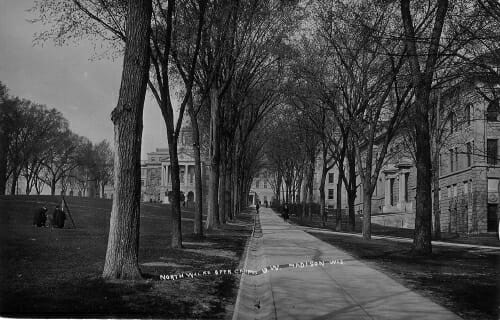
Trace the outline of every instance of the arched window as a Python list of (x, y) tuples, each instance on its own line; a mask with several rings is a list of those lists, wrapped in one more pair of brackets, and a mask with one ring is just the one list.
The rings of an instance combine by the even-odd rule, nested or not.
[(499, 104), (498, 100), (495, 100), (489, 103), (487, 110), (487, 121), (491, 122), (495, 122), (498, 121)]

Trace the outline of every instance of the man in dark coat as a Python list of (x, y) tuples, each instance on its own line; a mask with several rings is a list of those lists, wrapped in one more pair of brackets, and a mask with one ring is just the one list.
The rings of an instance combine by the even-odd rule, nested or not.
[(289, 219), (289, 210), (288, 203), (285, 203), (283, 207), (283, 218), (285, 222)]
[(45, 207), (39, 208), (41, 209), (36, 210), (33, 219), (33, 225), (36, 225), (37, 227), (41, 227), (45, 226), (46, 221), (47, 217), (46, 212), (47, 212), (47, 208)]
[(65, 213), (60, 209), (59, 205), (57, 205), (54, 210), (53, 215), (53, 220), (55, 227), (59, 228), (63, 228), (66, 217)]

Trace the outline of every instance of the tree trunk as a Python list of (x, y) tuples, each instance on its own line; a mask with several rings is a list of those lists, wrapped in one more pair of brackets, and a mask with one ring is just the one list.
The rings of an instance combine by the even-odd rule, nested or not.
[(237, 154), (238, 150), (235, 153), (235, 158), (233, 181), (233, 196), (232, 194), (233, 200), (233, 207), (234, 215), (236, 215), (240, 213), (239, 208), (240, 199), (239, 178), (239, 163)]
[(372, 193), (369, 189), (369, 187), (363, 187), (363, 223), (362, 230), (363, 238), (367, 240), (371, 239), (371, 215)]
[(421, 94), (417, 94), (416, 104), (417, 110), (415, 117), (416, 137), (416, 157), (417, 175), (416, 198), (415, 232), (414, 235), (414, 248), (417, 253), (427, 254), (432, 252), (432, 246), (431, 242), (432, 236), (431, 232), (432, 218), (432, 211), (431, 185), (432, 181), (431, 172), (430, 138), (427, 114), (427, 107), (422, 101)]
[(218, 212), (219, 211), (218, 207), (219, 173), (220, 151), (219, 124), (219, 91), (213, 84), (210, 89), (210, 150), (209, 154), (210, 162), (210, 173), (209, 182), (208, 203), (207, 230), (216, 229), (219, 227), (220, 223)]
[(327, 172), (326, 164), (324, 163), (323, 162), (320, 184), (319, 188), (320, 196), (320, 215), (322, 223), (322, 226), (325, 227), (326, 225), (327, 219), (327, 215), (325, 205), (326, 200), (325, 195), (325, 187)]
[(18, 180), (19, 174), (18, 172), (14, 171), (12, 175), (11, 191), (10, 193), (11, 195), (15, 195), (16, 193)]
[(226, 172), (225, 177), (225, 190), (224, 192), (226, 205), (225, 203), (225, 212), (224, 214), (228, 219), (233, 220), (232, 208), (231, 193), (232, 170), (232, 166), (231, 162), (233, 161), (228, 161), (227, 164)]
[[(180, 171), (179, 167), (177, 147), (177, 139), (172, 137), (169, 143), (169, 151), (171, 171), (172, 190), (171, 209), (172, 218), (171, 239), (171, 248), (182, 248), (182, 229), (180, 195), (180, 179), (179, 175)], [(185, 172), (185, 176), (189, 173)]]
[(336, 228), (335, 226), (336, 231), (341, 231), (342, 227), (342, 221), (341, 223), (342, 215), (341, 211), (342, 201), (342, 194), (343, 174), (343, 170), (339, 170), (339, 174), (337, 184), (337, 189), (336, 193), (337, 197), (336, 202), (336, 223), (335, 221)]
[(432, 88), (432, 84), (439, 55), (440, 41), (448, 9), (449, 0), (436, 0), (435, 20), (427, 41), (428, 45), (424, 69), (421, 68), (421, 62), (417, 47), (417, 37), (413, 23), (410, 5), (410, 0), (401, 0), (401, 14), (405, 35), (405, 44), (408, 50), (408, 60), (411, 72), (412, 84), (415, 94), (415, 111), (416, 159), (417, 174), (415, 228), (413, 245), (416, 253), (427, 254), (432, 252), (431, 238), (432, 234), (431, 227), (432, 223), (431, 186), (432, 181), (431, 172), (431, 160), (430, 137), (428, 117), (429, 107), (429, 99)]
[(349, 219), (350, 231), (354, 231), (355, 229), (355, 207), (356, 191), (350, 190), (348, 190), (347, 194), (348, 200), (347, 198), (348, 204), (348, 213)]
[(349, 180), (349, 186), (345, 186), (348, 191), (348, 203), (349, 219), (351, 228), (351, 232), (355, 230), (355, 201), (357, 192), (356, 181), (356, 166), (354, 150), (354, 146), (351, 146), (352, 151), (351, 149), (348, 153)]
[(310, 221), (312, 221), (312, 217), (313, 197), (314, 176), (315, 169), (314, 167), (315, 161), (311, 161), (310, 163), (310, 167), (308, 181), (308, 189), (307, 187), (308, 193), (308, 201), (307, 199), (308, 205), (308, 217)]
[(439, 192), (439, 157), (437, 153), (433, 162), (433, 174), (432, 176), (434, 193), (433, 196), (434, 226), (434, 240), (440, 240), (441, 238), (440, 214)]
[(202, 183), (202, 167), (201, 163), (200, 142), (199, 128), (197, 118), (195, 113), (193, 109), (192, 96), (188, 104), (188, 111), (191, 119), (191, 123), (193, 131), (193, 143), (195, 166), (195, 205), (194, 228), (194, 234), (200, 237), (204, 236), (203, 235), (203, 206)]
[(226, 211), (225, 192), (226, 186), (226, 168), (227, 164), (226, 163), (225, 150), (222, 150), (221, 155), (221, 160), (219, 180), (219, 213), (218, 211), (219, 216), (219, 220), (221, 224), (225, 224), (226, 223), (226, 219), (225, 215)]
[(51, 186), (50, 184), (51, 190), (51, 195), (53, 196), (55, 195), (56, 185), (57, 182), (54, 177), (51, 181)]
[(113, 111), (111, 116), (114, 126), (115, 157), (114, 162), (114, 192), (107, 249), (104, 268), (102, 276), (106, 279), (137, 279), (141, 278), (138, 262), (140, 216), (140, 164), (142, 133), (142, 116), (150, 63), (149, 58), (149, 37), (152, 8), (151, 0), (128, 0), (127, 28), (127, 40), (125, 51), (121, 83), (117, 107)]
[(0, 195), (5, 195), (7, 187), (7, 154), (8, 146), (9, 142), (7, 137), (7, 133), (5, 132), (6, 128), (4, 128), (0, 127)]

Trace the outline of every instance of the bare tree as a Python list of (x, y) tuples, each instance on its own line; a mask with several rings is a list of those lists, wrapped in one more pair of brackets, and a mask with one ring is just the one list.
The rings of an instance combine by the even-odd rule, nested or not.
[(150, 63), (149, 33), (152, 10), (151, 0), (128, 0), (128, 6), (126, 24), (126, 40), (122, 78), (117, 106), (112, 113), (112, 120), (114, 124), (115, 136), (114, 179), (114, 192), (107, 251), (103, 273), (103, 277), (107, 279), (136, 279), (141, 278), (138, 262), (140, 209), (140, 161), (142, 130), (142, 117)]

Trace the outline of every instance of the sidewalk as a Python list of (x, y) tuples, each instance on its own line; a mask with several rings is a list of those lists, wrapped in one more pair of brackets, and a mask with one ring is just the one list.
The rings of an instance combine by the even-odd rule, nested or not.
[[(477, 249), (487, 251), (500, 251), (500, 247), (489, 246), (483, 245), (469, 244), (448, 242), (442, 241), (436, 241), (432, 240), (432, 245), (448, 247), (457, 247), (471, 249)], [(363, 237), (363, 235), (358, 233), (354, 233), (342, 232), (335, 231), (324, 228), (312, 227), (304, 226), (293, 224), (293, 226), (300, 230), (319, 233), (332, 234), (342, 235), (344, 236)], [(400, 237), (379, 235), (373, 235), (372, 233), (371, 239), (382, 239), (408, 243), (413, 243), (413, 239)]]
[[(460, 319), (457, 315), (406, 288), (382, 273), (355, 259), (346, 253), (314, 237), (290, 224), (286, 223), (270, 209), (261, 208), (260, 222), (250, 243), (247, 254), (246, 269), (258, 270), (271, 265), (280, 265), (278, 272), (265, 268), (267, 272), (256, 275), (243, 274), (233, 319)], [(300, 265), (302, 261), (328, 261), (323, 265), (310, 266)], [(333, 260), (342, 260), (343, 264), (329, 264)]]

